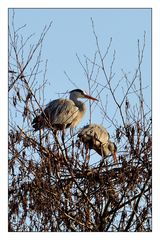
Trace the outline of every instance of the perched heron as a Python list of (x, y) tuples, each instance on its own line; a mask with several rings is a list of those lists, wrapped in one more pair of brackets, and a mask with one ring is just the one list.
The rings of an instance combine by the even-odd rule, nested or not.
[(77, 125), (81, 120), (86, 111), (86, 107), (84, 103), (78, 100), (80, 98), (85, 98), (98, 101), (97, 99), (91, 96), (90, 96), (85, 92), (80, 89), (75, 89), (71, 91), (70, 92), (70, 99), (62, 99), (62, 98), (54, 100), (49, 103), (41, 114), (35, 117), (32, 123), (34, 130), (35, 131), (39, 130), (43, 128), (52, 128), (55, 130), (63, 130), (66, 128), (73, 128), (77, 126)]
[(117, 149), (116, 145), (112, 142), (110, 140), (110, 136), (106, 129), (102, 126), (97, 124), (90, 124), (85, 126), (81, 129), (81, 130), (78, 135), (79, 138), (85, 145), (87, 147), (90, 149), (94, 149), (99, 155), (104, 156), (104, 157), (109, 155), (112, 154), (115, 164), (118, 164), (117, 157)]

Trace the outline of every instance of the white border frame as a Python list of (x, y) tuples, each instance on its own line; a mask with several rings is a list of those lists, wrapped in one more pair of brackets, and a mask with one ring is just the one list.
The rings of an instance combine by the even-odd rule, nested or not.
[[(102, 239), (110, 238), (111, 240), (118, 239), (128, 240), (137, 239), (146, 240), (151, 238), (156, 240), (158, 234), (160, 221), (159, 218), (159, 195), (160, 191), (159, 185), (160, 181), (159, 177), (160, 165), (159, 153), (160, 143), (159, 139), (160, 123), (160, 102), (159, 98), (160, 84), (160, 62), (159, 58), (160, 52), (160, 29), (159, 25), (160, 21), (160, 0), (110, 0), (75, 0), (71, 1), (65, 0), (11, 0), (0, 0), (0, 34), (1, 38), (0, 45), (0, 74), (1, 78), (0, 80), (1, 84), (0, 89), (0, 108), (1, 112), (0, 123), (0, 157), (1, 155), (0, 164), (0, 199), (1, 197), (0, 206), (0, 233), (4, 240), (14, 239), (18, 240), (23, 238), (23, 240), (30, 238), (31, 239), (45, 239), (49, 240), (55, 238), (70, 240), (75, 239), (77, 240), (83, 238)], [(152, 47), (153, 45), (152, 54), (152, 89), (153, 133), (153, 211), (153, 231), (148, 233), (74, 233), (8, 233), (8, 198), (7, 194), (8, 188), (8, 167), (7, 163), (8, 153), (7, 145), (8, 139), (8, 84), (7, 67), (8, 61), (7, 57), (8, 41), (8, 8), (152, 8)]]

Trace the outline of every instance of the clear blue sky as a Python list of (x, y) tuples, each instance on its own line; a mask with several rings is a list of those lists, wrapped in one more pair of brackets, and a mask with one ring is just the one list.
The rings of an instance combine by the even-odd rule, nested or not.
[[(53, 24), (47, 35), (43, 44), (43, 58), (48, 60), (47, 78), (51, 85), (47, 87), (46, 102), (58, 97), (56, 93), (74, 89), (75, 88), (67, 79), (64, 73), (64, 69), (68, 74), (73, 82), (74, 81), (79, 88), (87, 90), (88, 87), (86, 78), (82, 69), (76, 58), (76, 53), (83, 59), (84, 54), (91, 58), (93, 58), (96, 48), (95, 40), (93, 35), (91, 22), (90, 18), (93, 18), (96, 32), (99, 38), (101, 50), (104, 51), (108, 45), (110, 37), (112, 37), (112, 43), (110, 60), (114, 50), (116, 50), (116, 60), (114, 66), (114, 71), (116, 74), (114, 79), (115, 83), (122, 77), (121, 68), (133, 75), (137, 65), (137, 39), (140, 39), (142, 45), (144, 31), (146, 31), (146, 44), (142, 69), (143, 86), (149, 85), (149, 88), (145, 92), (146, 102), (150, 105), (151, 91), (151, 9), (15, 9), (15, 20), (17, 27), (27, 23), (27, 27), (23, 34), (27, 36), (36, 32), (35, 39), (38, 38), (45, 24), (49, 24), (53, 20)], [(100, 116), (98, 113), (93, 116), (93, 122), (100, 122)], [(83, 125), (88, 122), (88, 114), (83, 120), (82, 126)]]

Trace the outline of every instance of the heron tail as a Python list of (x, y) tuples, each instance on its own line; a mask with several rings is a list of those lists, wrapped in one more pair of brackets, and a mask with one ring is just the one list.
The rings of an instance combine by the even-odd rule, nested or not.
[(38, 115), (40, 116), (37, 116), (33, 119), (32, 124), (33, 129), (34, 127), (34, 131), (37, 131), (43, 128), (44, 124), (44, 117), (42, 115)]

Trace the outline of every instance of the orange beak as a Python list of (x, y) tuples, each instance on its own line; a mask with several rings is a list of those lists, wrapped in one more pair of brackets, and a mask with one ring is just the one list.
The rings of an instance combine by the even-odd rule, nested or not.
[(86, 94), (84, 94), (85, 98), (90, 99), (96, 101), (97, 101), (99, 100), (95, 98)]
[(113, 157), (115, 164), (118, 165), (117, 154), (117, 152), (114, 152)]

